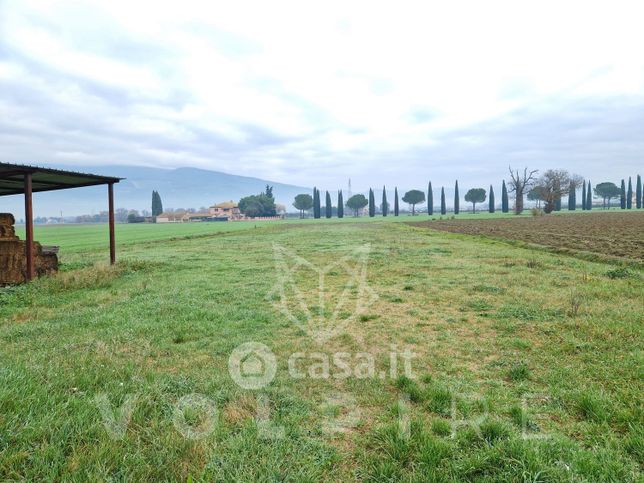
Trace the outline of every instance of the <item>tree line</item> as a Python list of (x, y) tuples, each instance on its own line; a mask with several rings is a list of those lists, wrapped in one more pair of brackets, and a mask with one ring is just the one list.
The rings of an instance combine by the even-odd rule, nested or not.
[[(593, 209), (593, 194), (601, 200), (603, 208), (610, 208), (611, 199), (619, 198), (621, 209), (631, 209), (635, 198), (635, 207), (639, 209), (644, 206), (643, 190), (641, 176), (637, 174), (635, 191), (630, 176), (627, 183), (623, 179), (620, 187), (611, 182), (602, 182), (593, 187), (590, 180), (586, 181), (580, 176), (561, 169), (549, 169), (538, 176), (538, 170), (513, 170), (510, 166), (508, 183), (504, 178), (501, 185), (501, 211), (507, 214), (510, 210), (510, 197), (514, 200), (513, 211), (518, 214), (524, 212), (524, 197), (533, 202), (546, 213), (561, 211), (563, 198), (567, 197), (567, 209), (572, 212), (578, 208), (577, 193), (581, 187), (581, 210), (589, 210)], [(379, 211), (376, 203), (374, 190), (370, 188), (367, 197), (363, 194), (355, 194), (344, 201), (342, 189), (337, 192), (336, 206), (333, 206), (330, 192), (326, 190), (324, 210), (321, 204), (321, 191), (314, 186), (312, 195), (305, 193), (296, 195), (293, 205), (300, 213), (302, 219), (308, 211), (312, 210), (314, 218), (344, 217), (344, 207), (349, 208), (356, 218), (367, 208), (368, 216), (373, 218), (378, 212), (385, 217), (391, 214), (399, 217), (400, 211), (398, 187), (394, 187), (393, 214), (387, 198), (386, 186), (383, 186)], [(416, 214), (416, 206), (427, 202), (426, 213), (434, 216), (434, 191), (430, 180), (426, 191), (415, 189), (405, 192), (401, 200), (410, 206), (412, 216)], [(488, 191), (481, 187), (471, 188), (465, 193), (464, 200), (472, 205), (472, 212), (476, 213), (476, 205), (487, 202), (487, 212), (494, 213), (497, 207), (494, 189), (491, 184)], [(454, 186), (453, 213), (460, 214), (460, 196), (458, 179)], [(440, 188), (440, 215), (447, 214), (445, 187)]]
[[(581, 210), (589, 210), (593, 209), (593, 196), (602, 200), (602, 208), (610, 209), (612, 200), (619, 199), (620, 209), (632, 209), (634, 199), (636, 209), (644, 208), (644, 192), (641, 176), (637, 174), (634, 190), (631, 177), (621, 180), (621, 185), (606, 181), (593, 187), (590, 180), (586, 181), (581, 176), (558, 169), (549, 169), (539, 176), (537, 170), (513, 170), (510, 166), (508, 183), (504, 178), (501, 185), (501, 211), (507, 214), (510, 210), (510, 197), (514, 200), (513, 211), (518, 214), (524, 211), (524, 197), (536, 203), (537, 207), (547, 213), (562, 210), (562, 199), (567, 196), (567, 210), (574, 211), (578, 208), (577, 193), (581, 186)], [(345, 201), (342, 190), (338, 190), (336, 203), (334, 207), (330, 192), (326, 190), (323, 210), (320, 190), (314, 187), (312, 195), (305, 193), (296, 195), (293, 205), (303, 218), (306, 212), (313, 211), (314, 218), (333, 217), (343, 218), (345, 207), (356, 217), (368, 206), (368, 216), (373, 217), (378, 213), (385, 217), (389, 215), (400, 216), (400, 201), (409, 204), (412, 216), (416, 214), (416, 207), (427, 202), (426, 212), (430, 215), (435, 214), (433, 185), (430, 180), (426, 191), (415, 189), (405, 192), (399, 201), (398, 187), (394, 188), (393, 210), (387, 198), (387, 191), (384, 185), (379, 206), (376, 205), (374, 189), (370, 188), (367, 196), (360, 194), (353, 195)], [(264, 192), (242, 198), (239, 203), (240, 211), (250, 217), (267, 217), (276, 215), (277, 209), (272, 186), (267, 185)], [(483, 187), (471, 188), (465, 193), (464, 200), (472, 205), (472, 212), (475, 213), (477, 205), (487, 201), (487, 212), (494, 213), (497, 208), (494, 189), (491, 184), (487, 192)], [(158, 191), (152, 191), (152, 217), (157, 216), (163, 212), (163, 205)], [(460, 214), (460, 193), (457, 179), (454, 186), (453, 213)], [(439, 211), (441, 215), (447, 215), (447, 206), (445, 188), (441, 186)]]

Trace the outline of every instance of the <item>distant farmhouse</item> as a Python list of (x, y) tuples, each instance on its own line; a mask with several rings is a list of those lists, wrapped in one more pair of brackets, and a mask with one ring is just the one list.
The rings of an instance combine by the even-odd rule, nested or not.
[(239, 209), (238, 204), (232, 201), (220, 203), (209, 208), (209, 212), (213, 217), (218, 218), (225, 218), (230, 221), (240, 220), (245, 218), (245, 214), (244, 216)]
[[(252, 219), (246, 216), (239, 210), (238, 203), (231, 201), (220, 203), (210, 207), (207, 212), (203, 213), (171, 212), (164, 212), (156, 217), (156, 223), (174, 223), (197, 222), (232, 221), (239, 221)], [(276, 217), (254, 218), (253, 219), (282, 219), (281, 215)]]
[(164, 212), (156, 217), (156, 223), (170, 223), (183, 222), (185, 217), (187, 217), (188, 213), (175, 213)]

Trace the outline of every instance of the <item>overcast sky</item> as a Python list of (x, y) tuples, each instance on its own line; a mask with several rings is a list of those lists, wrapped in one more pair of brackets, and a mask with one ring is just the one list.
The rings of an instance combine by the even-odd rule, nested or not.
[(448, 185), (457, 177), (464, 183), (485, 186), (507, 175), (507, 167), (565, 168), (598, 181), (633, 175), (644, 166), (644, 6), (643, 2), (541, 1), (341, 2), (143, 1), (60, 2), (0, 0), (0, 161), (85, 165), (124, 164), (170, 167), (193, 166), (308, 186), (343, 187), (351, 176), (355, 190), (383, 184), (422, 188), (428, 180)]

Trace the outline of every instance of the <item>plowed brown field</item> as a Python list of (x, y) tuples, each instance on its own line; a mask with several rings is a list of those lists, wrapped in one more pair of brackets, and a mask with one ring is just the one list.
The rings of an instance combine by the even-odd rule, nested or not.
[(644, 258), (644, 212), (640, 211), (634, 212), (601, 212), (577, 214), (549, 215), (530, 218), (526, 217), (514, 218), (472, 220), (454, 220), (419, 222), (410, 224), (437, 230), (473, 235), (479, 235), (540, 245), (567, 252), (580, 252), (599, 254), (611, 257), (642, 262)]

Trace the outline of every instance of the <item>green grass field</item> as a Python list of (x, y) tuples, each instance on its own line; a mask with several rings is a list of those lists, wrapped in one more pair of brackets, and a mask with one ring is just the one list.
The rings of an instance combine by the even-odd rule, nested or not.
[[(642, 481), (644, 435), (642, 351), (644, 286), (641, 268), (610, 265), (479, 238), (445, 233), (394, 222), (411, 220), (404, 216), (398, 219), (170, 225), (118, 225), (118, 265), (107, 267), (106, 226), (35, 227), (39, 242), (61, 246), (61, 273), (24, 286), (0, 289), (0, 480), (99, 480), (350, 481)], [(244, 388), (232, 378), (228, 360), (238, 346), (250, 342), (266, 345), (275, 356), (276, 373), (259, 388)], [(336, 329), (322, 343), (315, 336), (319, 327)], [(315, 267), (326, 267), (322, 296)], [(410, 361), (412, 378), (403, 375), (404, 358)]]
[[(356, 218), (348, 214), (344, 219), (289, 219), (282, 221), (267, 221), (224, 223), (197, 223), (139, 224), (116, 224), (117, 241), (119, 245), (125, 245), (155, 241), (204, 236), (209, 236), (215, 233), (224, 233), (287, 224), (348, 224), (382, 222), (382, 217), (371, 218), (364, 216)], [(107, 226), (103, 224), (87, 225), (35, 225), (35, 238), (44, 245), (59, 245), (64, 247), (64, 254), (108, 247)], [(432, 216), (420, 213), (415, 216), (405, 213), (398, 217), (388, 216), (386, 222), (420, 222), (435, 219), (452, 219), (454, 214), (450, 212), (443, 216), (436, 214)], [(492, 214), (482, 211), (473, 214), (470, 210), (463, 210), (457, 219), (489, 219), (514, 218), (518, 216), (511, 213), (504, 214), (499, 211)], [(24, 226), (17, 225), (16, 234), (24, 239)], [(573, 214), (586, 215), (592, 213), (576, 210)], [(530, 212), (526, 211), (520, 217), (531, 217)]]

